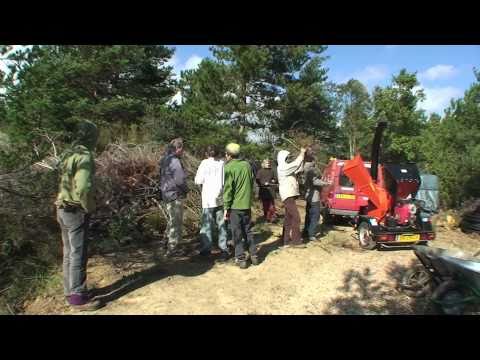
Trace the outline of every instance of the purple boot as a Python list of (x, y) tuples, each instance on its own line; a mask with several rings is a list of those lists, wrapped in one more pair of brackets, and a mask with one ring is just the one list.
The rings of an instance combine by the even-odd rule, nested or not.
[(98, 309), (102, 306), (99, 300), (91, 301), (90, 300), (89, 296), (85, 294), (73, 294), (69, 296), (67, 296), (67, 300), (70, 305), (71, 306), (76, 309), (80, 311), (93, 311)]

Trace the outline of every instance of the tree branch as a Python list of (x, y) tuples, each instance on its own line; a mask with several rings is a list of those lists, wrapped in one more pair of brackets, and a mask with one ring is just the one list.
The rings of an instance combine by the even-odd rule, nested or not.
[(25, 194), (20, 193), (14, 190), (9, 189), (2, 186), (0, 186), (0, 191), (2, 191), (16, 196), (21, 197), (32, 199), (37, 199), (41, 197), (37, 196)]

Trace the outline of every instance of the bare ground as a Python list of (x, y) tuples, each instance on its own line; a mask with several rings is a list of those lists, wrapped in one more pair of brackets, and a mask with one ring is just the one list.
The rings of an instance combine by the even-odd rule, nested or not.
[[(259, 244), (259, 252), (263, 262), (258, 266), (242, 270), (231, 263), (219, 263), (186, 257), (178, 259), (166, 260), (162, 257), (159, 243), (152, 243), (146, 248), (126, 248), (122, 252), (103, 257), (96, 256), (90, 259), (88, 271), (89, 285), (97, 289), (100, 298), (106, 301), (106, 306), (93, 314), (424, 314), (426, 307), (425, 300), (409, 298), (398, 289), (398, 283), (404, 272), (418, 261), (412, 251), (364, 251), (360, 249), (353, 230), (347, 226), (335, 226), (319, 241), (309, 243), (306, 249), (278, 249), (281, 226), (260, 224), (255, 235)], [(61, 293), (60, 274), (58, 274), (58, 286), (26, 305), (26, 314), (75, 314), (67, 306)], [(461, 249), (471, 254), (480, 248), (480, 237), (476, 235), (467, 235), (458, 230), (439, 229), (433, 246)], [(302, 216), (304, 212), (304, 202), (298, 201)], [(187, 246), (195, 245), (193, 239)]]

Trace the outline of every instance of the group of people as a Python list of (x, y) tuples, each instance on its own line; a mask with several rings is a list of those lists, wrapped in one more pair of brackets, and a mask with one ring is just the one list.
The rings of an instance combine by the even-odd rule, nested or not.
[[(327, 183), (322, 180), (310, 148), (302, 148), (296, 159), (290, 161), (290, 151), (280, 150), (277, 157), (277, 172), (273, 171), (271, 159), (263, 159), (261, 168), (257, 172), (250, 162), (242, 158), (239, 144), (231, 143), (225, 147), (225, 156), (213, 146), (208, 146), (204, 159), (200, 164), (194, 179), (195, 184), (202, 187), (202, 210), (200, 236), (201, 248), (198, 255), (207, 257), (211, 255), (214, 234), (218, 232), (218, 246), (221, 250), (220, 259), (226, 260), (233, 256), (228, 244), (228, 222), (233, 242), (235, 262), (244, 270), (250, 264), (259, 265), (257, 249), (252, 233), (251, 209), (255, 195), (254, 185), (256, 181), (259, 189), (259, 197), (262, 202), (265, 221), (274, 223), (278, 221), (275, 205), (276, 192), (277, 188), (285, 209), (283, 229), (283, 246), (292, 247), (306, 247), (301, 237), (316, 241), (316, 232), (321, 212), (320, 189)], [(183, 141), (179, 138), (171, 141), (166, 154), (160, 163), (160, 184), (162, 199), (167, 203), (168, 217), (168, 244), (167, 256), (178, 253), (177, 246), (181, 237), (183, 220), (182, 215), (182, 201), (186, 196), (187, 191), (186, 176), (180, 161), (183, 150)], [(299, 183), (297, 177), (300, 172), (304, 172), (306, 192), (305, 196), (307, 205), (304, 232), (300, 232), (300, 215), (295, 201), (300, 194)]]
[[(222, 153), (214, 146), (209, 146), (194, 178), (195, 185), (201, 186), (202, 207), (199, 257), (210, 258), (215, 235), (218, 234), (219, 260), (227, 260), (233, 257), (241, 270), (260, 263), (252, 230), (252, 207), (255, 195), (254, 183), (257, 183), (266, 222), (278, 223), (275, 201), (277, 189), (285, 209), (282, 239), (283, 247), (305, 247), (302, 236), (311, 241), (316, 239), (316, 229), (321, 212), (320, 193), (321, 186), (325, 185), (314, 163), (314, 158), (310, 148), (302, 148), (299, 155), (291, 162), (289, 151), (280, 150), (277, 157), (277, 168), (275, 172), (269, 159), (263, 160), (261, 168), (257, 172), (252, 164), (242, 157), (240, 145), (230, 142)], [(64, 153), (59, 164), (61, 175), (59, 191), (56, 202), (57, 218), (61, 228), (63, 244), (63, 277), (64, 291), (68, 304), (80, 310), (94, 310), (103, 305), (87, 290), (86, 281), (87, 249), (87, 233), (90, 214), (95, 210), (94, 194), (94, 176), (95, 170), (93, 153), (98, 135), (96, 126), (87, 120), (79, 124), (76, 139), (69, 150)], [(160, 163), (160, 196), (166, 207), (168, 216), (166, 234), (166, 257), (182, 255), (181, 247), (184, 201), (188, 193), (187, 176), (181, 160), (184, 149), (183, 139), (177, 138), (169, 143), (165, 154)], [(304, 232), (300, 231), (300, 215), (295, 201), (300, 195), (298, 175), (303, 172), (305, 179), (305, 197), (307, 203)]]

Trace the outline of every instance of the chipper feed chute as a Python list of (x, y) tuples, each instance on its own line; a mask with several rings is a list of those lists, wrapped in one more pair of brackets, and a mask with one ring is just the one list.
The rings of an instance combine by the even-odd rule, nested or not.
[(368, 211), (368, 215), (374, 217), (379, 221), (386, 215), (389, 209), (391, 201), (390, 196), (386, 190), (376, 185), (371, 176), (365, 167), (362, 159), (360, 155), (357, 155), (354, 159), (346, 161), (344, 167), (344, 172), (358, 188), (360, 192), (362, 192), (369, 197), (370, 201), (375, 207)]

